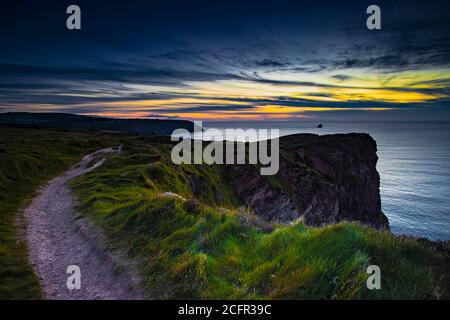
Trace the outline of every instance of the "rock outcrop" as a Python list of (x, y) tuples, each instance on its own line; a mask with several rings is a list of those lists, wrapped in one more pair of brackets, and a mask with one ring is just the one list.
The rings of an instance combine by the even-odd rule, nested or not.
[(376, 142), (367, 134), (350, 134), (328, 135), (298, 134), (280, 138), (280, 168), (277, 174), (273, 176), (261, 176), (258, 169), (254, 166), (246, 165), (233, 165), (228, 167), (228, 174), (235, 193), (238, 198), (258, 215), (268, 220), (286, 223), (302, 218), (306, 224), (316, 226), (332, 223), (336, 223), (343, 220), (360, 222), (366, 225), (379, 229), (389, 229), (388, 218), (382, 213), (379, 189), (379, 175), (376, 169), (376, 164), (378, 160)]

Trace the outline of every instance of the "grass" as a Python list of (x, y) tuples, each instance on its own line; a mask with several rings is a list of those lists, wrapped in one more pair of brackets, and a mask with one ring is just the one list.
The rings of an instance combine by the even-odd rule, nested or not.
[[(104, 228), (114, 245), (126, 248), (130, 259), (137, 261), (149, 296), (162, 299), (353, 299), (425, 299), (448, 298), (448, 258), (432, 251), (420, 241), (370, 229), (354, 223), (342, 223), (319, 228), (307, 227), (300, 222), (289, 225), (271, 225), (255, 217), (235, 197), (223, 166), (190, 165), (174, 166), (170, 160), (171, 142), (166, 139), (83, 132), (68, 132), (26, 128), (0, 127), (0, 299), (34, 299), (40, 297), (39, 284), (27, 260), (25, 244), (21, 236), (20, 211), (36, 193), (39, 186), (77, 162), (85, 154), (97, 149), (124, 143), (122, 155), (110, 158), (104, 166), (73, 181), (72, 186), (80, 201), (80, 211)], [(366, 267), (372, 264), (380, 265), (382, 281), (382, 290), (367, 290), (365, 283), (367, 278)], [(282, 183), (275, 179), (273, 185)]]
[[(448, 278), (444, 277), (449, 268), (447, 258), (431, 250), (415, 239), (398, 237), (353, 223), (342, 223), (319, 228), (308, 227), (299, 222), (289, 225), (268, 225), (247, 211), (244, 205), (235, 199), (223, 167), (202, 165), (173, 165), (170, 160), (170, 142), (159, 139), (129, 138), (124, 145), (122, 154), (109, 160), (103, 167), (73, 181), (72, 186), (80, 200), (80, 211), (104, 228), (114, 244), (126, 249), (130, 258), (138, 262), (148, 296), (159, 299), (425, 299), (448, 298)], [(367, 267), (373, 264), (381, 267), (382, 290), (367, 290)]]
[(57, 175), (79, 161), (83, 155), (94, 150), (117, 143), (117, 138), (112, 135), (44, 130), (32, 128), (19, 128), (4, 126), (0, 126), (0, 299), (33, 299), (40, 298), (40, 289), (39, 284), (27, 259), (26, 245), (21, 234), (21, 217), (20, 210), (27, 204), (36, 193), (37, 189), (51, 178)]

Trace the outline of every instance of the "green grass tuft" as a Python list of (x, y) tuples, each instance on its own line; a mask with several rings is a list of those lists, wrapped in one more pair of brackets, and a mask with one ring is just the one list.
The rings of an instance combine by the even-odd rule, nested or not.
[[(170, 148), (153, 140), (127, 141), (121, 156), (117, 157), (101, 168), (85, 176), (78, 178), (71, 184), (81, 202), (80, 211), (103, 227), (115, 244), (128, 249), (129, 257), (139, 262), (145, 287), (152, 298), (167, 299), (431, 299), (445, 296), (448, 288), (441, 277), (447, 267), (444, 257), (427, 249), (416, 240), (397, 237), (387, 232), (381, 232), (353, 223), (342, 223), (319, 228), (307, 227), (300, 222), (290, 225), (268, 225), (241, 208), (241, 204), (235, 198), (220, 166), (194, 165), (174, 166), (170, 161)], [(380, 265), (382, 274), (382, 290), (368, 290), (366, 286), (367, 267), (372, 264)], [(151, 157), (142, 156), (143, 150), (151, 150)], [(137, 165), (135, 159), (146, 159)]]
[(117, 144), (117, 140), (109, 135), (86, 133), (81, 133), (0, 126), (0, 133), (0, 286), (0, 299), (32, 299), (39, 298), (41, 294), (39, 284), (27, 259), (27, 251), (21, 228), (23, 221), (20, 211), (32, 198), (36, 193), (37, 189), (50, 179), (77, 162), (85, 154), (102, 147), (109, 146), (113, 143)]
[[(420, 241), (374, 230), (354, 223), (343, 223), (316, 228), (306, 226), (301, 222), (289, 225), (270, 224), (254, 216), (236, 199), (223, 166), (193, 165), (174, 166), (170, 160), (171, 143), (167, 139), (94, 133), (85, 133), (6, 127), (0, 127), (0, 299), (31, 299), (40, 297), (39, 284), (27, 260), (25, 244), (20, 234), (20, 211), (36, 193), (38, 187), (76, 162), (85, 154), (105, 146), (124, 145), (122, 155), (111, 157), (102, 167), (74, 180), (72, 186), (80, 201), (79, 210), (103, 228), (115, 246), (126, 248), (129, 258), (137, 262), (144, 281), (144, 285), (150, 297), (164, 299), (423, 299), (448, 298), (448, 258), (432, 251)], [(382, 274), (382, 290), (367, 290), (366, 285), (366, 267), (372, 264), (380, 265)], [(270, 181), (275, 189), (281, 182), (275, 177)]]

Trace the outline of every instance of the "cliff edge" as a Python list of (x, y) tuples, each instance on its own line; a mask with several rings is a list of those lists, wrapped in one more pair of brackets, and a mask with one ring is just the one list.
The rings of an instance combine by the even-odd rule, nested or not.
[(237, 197), (258, 215), (268, 220), (286, 223), (301, 219), (308, 225), (317, 226), (344, 221), (355, 221), (379, 229), (389, 229), (389, 223), (387, 217), (382, 213), (379, 189), (380, 179), (376, 167), (378, 158), (376, 153), (377, 149), (375, 140), (367, 134), (359, 134), (354, 133), (330, 135), (298, 134), (280, 138), (280, 170), (275, 176), (261, 176), (256, 168), (248, 165), (234, 165), (229, 168), (230, 181)]

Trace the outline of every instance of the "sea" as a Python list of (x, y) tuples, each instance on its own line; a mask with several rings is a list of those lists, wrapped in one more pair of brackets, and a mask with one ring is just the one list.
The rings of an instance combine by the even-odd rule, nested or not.
[(450, 240), (450, 122), (324, 122), (322, 128), (318, 128), (318, 122), (284, 122), (211, 122), (203, 124), (204, 129), (211, 128), (216, 128), (222, 131), (226, 128), (279, 128), (281, 136), (298, 133), (312, 133), (321, 135), (340, 133), (368, 133), (376, 140), (379, 158), (377, 168), (380, 175), (380, 191), (383, 211), (389, 219), (391, 231), (396, 234), (424, 237), (434, 240)]

